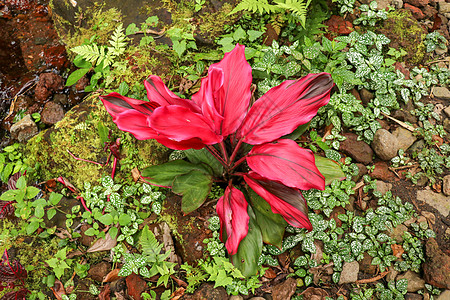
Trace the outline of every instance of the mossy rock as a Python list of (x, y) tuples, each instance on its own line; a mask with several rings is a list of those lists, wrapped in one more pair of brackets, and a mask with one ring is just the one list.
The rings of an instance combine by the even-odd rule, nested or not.
[(76, 160), (70, 155), (68, 151), (77, 157), (103, 164), (107, 161), (109, 151), (105, 152), (101, 140), (98, 129), (102, 124), (112, 131), (112, 137), (121, 139), (120, 153), (121, 157), (117, 167), (116, 173), (118, 177), (128, 178), (132, 169), (136, 167), (141, 169), (147, 166), (162, 163), (168, 160), (169, 149), (152, 140), (140, 141), (134, 138), (131, 134), (120, 131), (112, 121), (111, 116), (107, 113), (97, 95), (91, 95), (84, 101), (67, 112), (64, 118), (53, 127), (41, 132), (27, 142), (24, 150), (28, 165), (32, 167), (39, 166), (36, 180), (48, 180), (62, 175), (78, 188), (82, 188), (84, 182), (96, 182), (101, 176), (111, 174), (112, 168), (112, 162), (103, 167), (92, 163)]
[(384, 22), (383, 26), (377, 31), (387, 36), (391, 41), (390, 47), (392, 47), (398, 50), (401, 49), (405, 50), (408, 54), (404, 57), (404, 61), (412, 65), (416, 65), (424, 61), (426, 51), (426, 47), (423, 42), (426, 36), (427, 32), (413, 16), (409, 10), (400, 9), (388, 14), (388, 18)]

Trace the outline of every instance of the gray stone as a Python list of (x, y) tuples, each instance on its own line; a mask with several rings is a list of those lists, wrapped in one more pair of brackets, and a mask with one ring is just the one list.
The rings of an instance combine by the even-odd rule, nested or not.
[(448, 106), (443, 110), (444, 112), (447, 116), (448, 117), (450, 118), (450, 106)]
[(420, 290), (424, 288), (425, 286), (425, 280), (424, 280), (416, 273), (411, 271), (407, 271), (405, 274), (397, 276), (397, 280), (403, 279), (407, 279), (408, 280), (408, 284), (407, 291), (410, 292), (415, 292)]
[(423, 296), (416, 293), (407, 293), (406, 292), (404, 300), (405, 299), (406, 300), (420, 300), (424, 299)]
[(443, 187), (442, 191), (445, 195), (450, 196), (450, 175), (447, 175), (443, 177)]
[(32, 118), (31, 115), (27, 115), (18, 122), (12, 125), (10, 129), (11, 136), (13, 139), (17, 139), (20, 142), (24, 142), (26, 141), (38, 133), (38, 128), (36, 124)]
[(65, 113), (63, 108), (61, 105), (54, 102), (49, 102), (47, 103), (46, 103), (41, 114), (41, 121), (45, 124), (49, 125), (53, 125), (60, 121), (64, 118)]
[(69, 104), (67, 95), (63, 94), (55, 94), (53, 97), (53, 102), (54, 102), (61, 105), (67, 105)]
[(450, 3), (440, 2), (439, 5), (439, 12), (442, 14), (446, 14), (450, 13)]
[(344, 263), (339, 282), (339, 285), (347, 283), (352, 283), (357, 281), (358, 279), (359, 267), (359, 263), (356, 261), (354, 261), (349, 263), (347, 262)]
[(398, 152), (399, 148), (398, 142), (394, 135), (393, 135), (388, 131), (384, 129), (378, 129), (375, 135), (372, 143), (372, 147), (375, 153), (383, 160), (389, 160), (396, 156)]
[(449, 300), (450, 298), (450, 290), (446, 290), (442, 292), (437, 299), (438, 300)]
[(393, 0), (392, 3), (396, 9), (400, 9), (402, 8), (404, 3), (403, 2), (402, 0)]
[(450, 100), (450, 91), (445, 87), (440, 87), (438, 86), (433, 88), (433, 95), (437, 98), (444, 100)]
[(392, 185), (391, 183), (387, 183), (379, 180), (376, 183), (377, 189), (380, 193), (384, 195), (386, 192), (391, 190), (392, 189)]
[(445, 196), (444, 194), (440, 193), (436, 193), (430, 190), (421, 190), (417, 191), (417, 200), (423, 201), (437, 210), (445, 217), (449, 216), (450, 206), (450, 196)]
[(394, 130), (392, 134), (397, 138), (399, 149), (402, 149), (406, 151), (417, 139), (413, 134), (413, 133), (406, 129), (402, 127), (399, 127)]
[(444, 119), (443, 123), (443, 127), (446, 132), (449, 133), (450, 133), (450, 118), (445, 118), (447, 119)]
[(408, 231), (408, 229), (405, 225), (401, 224), (396, 227), (392, 229), (390, 229), (389, 236), (393, 239), (399, 244), (403, 242), (403, 234)]

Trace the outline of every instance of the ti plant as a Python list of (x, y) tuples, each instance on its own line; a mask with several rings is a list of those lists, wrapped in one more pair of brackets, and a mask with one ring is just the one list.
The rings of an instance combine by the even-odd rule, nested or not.
[(27, 272), (23, 266), (16, 260), (11, 262), (7, 251), (5, 250), (0, 262), (0, 292), (6, 289), (10, 289), (12, 290), (3, 295), (2, 300), (26, 300), (26, 295), (30, 293), (30, 291), (24, 287), (25, 282), (24, 281), (27, 277)]
[(208, 197), (213, 182), (221, 182), (225, 188), (224, 195), (218, 199), (217, 208), (221, 226), (221, 237), (234, 264), (246, 277), (257, 273), (257, 261), (262, 251), (263, 241), (281, 247), (281, 239), (287, 224), (311, 230), (312, 226), (307, 215), (307, 205), (301, 191), (313, 188), (325, 189), (325, 179), (318, 167), (335, 178), (345, 177), (337, 164), (329, 160), (317, 161), (311, 151), (300, 147), (295, 141), (284, 137), (310, 121), (320, 107), (328, 103), (333, 82), (329, 73), (310, 74), (298, 80), (288, 80), (271, 89), (251, 106), (252, 69), (245, 59), (244, 46), (237, 45), (234, 50), (226, 54), (220, 62), (210, 66), (207, 77), (202, 79), (201, 88), (190, 100), (182, 99), (171, 92), (158, 76), (150, 76), (145, 82), (149, 102), (133, 99), (114, 93), (100, 97), (119, 129), (132, 133), (138, 140), (153, 139), (172, 149), (185, 151), (189, 161), (177, 160), (144, 169), (141, 174), (152, 184), (172, 188), (174, 193), (182, 195), (182, 208), (185, 213), (189, 213), (200, 207)]

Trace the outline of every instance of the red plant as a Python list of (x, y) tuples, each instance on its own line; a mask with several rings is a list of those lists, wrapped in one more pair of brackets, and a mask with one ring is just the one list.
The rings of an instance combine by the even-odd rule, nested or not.
[(24, 281), (27, 277), (27, 271), (23, 267), (17, 260), (12, 262), (9, 259), (6, 249), (0, 262), (0, 292), (6, 288), (14, 289), (15, 288), (20, 288), (20, 289), (9, 292), (4, 295), (0, 300), (13, 300), (11, 299), (19, 300), (26, 299), (26, 295), (29, 293), (28, 289), (24, 288)]
[[(221, 164), (220, 168), (203, 154), (189, 152), (195, 165), (182, 161), (170, 162), (160, 166), (153, 166), (143, 170), (142, 176), (149, 177), (150, 183), (172, 187), (174, 192), (183, 195), (182, 209), (188, 213), (199, 207), (206, 198), (213, 180), (227, 182), (225, 193), (217, 202), (217, 212), (220, 217), (222, 238), (230, 255), (237, 255), (233, 262), (245, 270), (249, 265), (252, 273), (263, 241), (281, 246), (280, 234), (286, 225), (280, 215), (291, 225), (311, 230), (312, 226), (307, 216), (307, 204), (300, 191), (313, 188), (324, 189), (326, 180), (316, 166), (314, 154), (309, 150), (299, 147), (295, 141), (283, 137), (311, 120), (319, 108), (328, 103), (333, 82), (329, 73), (310, 74), (298, 80), (288, 80), (270, 90), (250, 107), (252, 78), (250, 66), (245, 59), (244, 46), (237, 45), (233, 51), (226, 54), (220, 62), (210, 66), (207, 77), (202, 79), (201, 88), (190, 100), (182, 99), (171, 92), (158, 76), (150, 76), (144, 83), (149, 101), (136, 100), (114, 93), (100, 97), (119, 129), (132, 133), (138, 139), (155, 139), (160, 143), (172, 149), (180, 150), (204, 148)], [(241, 252), (240, 244), (248, 235), (247, 242)], [(268, 218), (275, 224), (275, 233)], [(247, 189), (241, 188), (245, 181)], [(265, 200), (261, 202), (257, 195)]]

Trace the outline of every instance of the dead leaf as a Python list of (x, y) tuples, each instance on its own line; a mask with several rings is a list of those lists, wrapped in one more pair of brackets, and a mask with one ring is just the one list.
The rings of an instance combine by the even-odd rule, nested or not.
[(120, 292), (116, 292), (114, 293), (117, 300), (125, 300), (124, 292), (122, 291)]
[(273, 279), (277, 276), (276, 273), (274, 269), (270, 267), (271, 268), (269, 268), (265, 271), (264, 276), (265, 277), (269, 279)]
[(61, 281), (57, 279), (56, 279), (53, 287), (50, 287), (50, 288), (52, 291), (57, 300), (62, 300), (62, 295), (66, 295), (66, 293), (63, 285)]
[(81, 251), (77, 249), (77, 250), (74, 251), (69, 253), (68, 255), (67, 253), (67, 257), (68, 259), (78, 256), (83, 255), (83, 251), (82, 253)]
[(180, 287), (172, 293), (170, 297), (171, 300), (177, 300), (181, 298), (184, 294), (185, 292), (185, 288), (181, 287)]
[(427, 219), (430, 224), (431, 222), (430, 226), (431, 224), (433, 225), (435, 224), (436, 218), (434, 214), (430, 212), (426, 211), (422, 211), (421, 214), (423, 216)]
[(109, 250), (116, 246), (117, 242), (117, 240), (112, 238), (109, 233), (106, 233), (104, 238), (100, 238), (86, 251), (90, 253), (94, 252), (103, 251)]
[(178, 278), (173, 275), (169, 276), (176, 282), (178, 286), (186, 288), (189, 285), (186, 282)]
[(112, 282), (117, 280), (121, 278), (118, 274), (120, 270), (121, 269), (115, 269), (111, 271), (104, 277), (104, 278), (102, 282), (104, 283), (107, 282)]
[(322, 139), (322, 142), (325, 142), (326, 141), (326, 137), (329, 135), (331, 135), (331, 130), (335, 127), (333, 126), (335, 125), (331, 124), (325, 127), (325, 131), (324, 135)]
[(170, 232), (170, 228), (167, 223), (163, 222), (164, 223), (157, 224), (159, 225), (152, 230), (157, 238), (162, 235), (162, 239), (165, 251), (170, 251), (170, 256), (169, 254), (168, 261), (171, 262), (178, 263), (178, 258), (176, 254), (175, 253), (175, 248), (173, 240)]
[(56, 230), (55, 235), (61, 239), (72, 239), (72, 236), (67, 229), (61, 228), (57, 228), (57, 232)]
[(325, 297), (329, 296), (327, 292), (323, 289), (319, 288), (310, 287), (308, 288), (299, 295), (302, 295), (304, 300), (324, 300), (325, 298)]
[(109, 285), (105, 285), (102, 291), (98, 296), (98, 299), (101, 300), (110, 300), (110, 285), (108, 284)]
[(391, 248), (393, 252), (393, 255), (398, 258), (402, 258), (401, 257), (404, 252), (404, 250), (402, 246), (403, 245), (393, 244), (392, 243)]
[(137, 167), (135, 167), (135, 168), (131, 170), (131, 173), (133, 181), (134, 182), (136, 183), (140, 178), (141, 176), (141, 174)]

